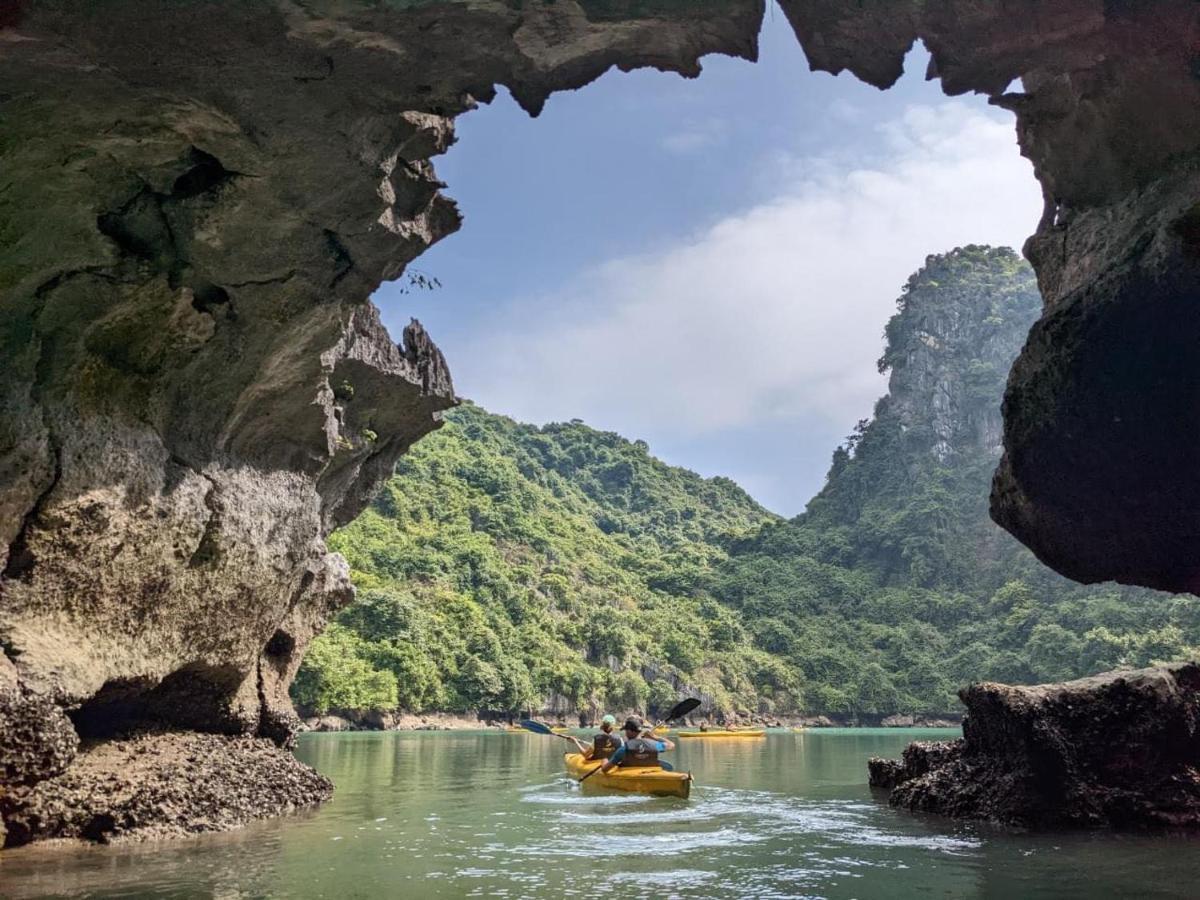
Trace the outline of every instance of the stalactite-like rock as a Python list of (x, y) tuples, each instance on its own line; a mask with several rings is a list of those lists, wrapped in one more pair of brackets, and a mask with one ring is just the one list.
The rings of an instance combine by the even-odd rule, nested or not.
[[(400, 455), (455, 401), (447, 365), (430, 338), (415, 321), (395, 344), (368, 299), (372, 290), (461, 223), (429, 163), (453, 141), (452, 119), (503, 83), (533, 112), (552, 90), (580, 86), (612, 66), (653, 65), (695, 75), (700, 55), (717, 50), (753, 56), (761, 1), (641, 4), (642, 11), (577, 4), (278, 2), (195, 2), (164, 7), (134, 0), (102, 4), (35, 2), (5, 5), (0, 27), (0, 511), (0, 640), (8, 676), (0, 684), (0, 785), (8, 784), (9, 843), (41, 836), (83, 834), (110, 812), (102, 801), (91, 816), (66, 815), (42, 829), (29, 823), (66, 797), (88, 795), (108, 756), (98, 744), (139, 728), (174, 728), (173, 745), (189, 746), (179, 729), (264, 736), (286, 746), (297, 724), (286, 693), (308, 643), (352, 593), (344, 560), (325, 551), (324, 537), (359, 512)], [(134, 810), (135, 829), (153, 829), (153, 806), (134, 787), (115, 809)], [(327, 783), (298, 775), (286, 806), (324, 797)], [(181, 790), (177, 798), (203, 819), (212, 799)], [(70, 763), (83, 737), (88, 762)]]

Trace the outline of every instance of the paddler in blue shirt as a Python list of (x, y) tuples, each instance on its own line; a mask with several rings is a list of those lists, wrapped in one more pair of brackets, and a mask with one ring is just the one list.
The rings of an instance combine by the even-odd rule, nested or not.
[(631, 717), (624, 723), (623, 728), (625, 739), (623, 744), (600, 766), (600, 772), (605, 773), (617, 766), (626, 767), (661, 767), (658, 757), (659, 753), (675, 749), (675, 744), (667, 739), (654, 737), (652, 733), (639, 718)]

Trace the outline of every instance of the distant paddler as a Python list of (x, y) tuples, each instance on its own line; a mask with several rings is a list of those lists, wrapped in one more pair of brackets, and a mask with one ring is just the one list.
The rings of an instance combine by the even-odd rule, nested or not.
[(612, 714), (607, 714), (601, 719), (600, 730), (594, 735), (590, 746), (583, 744), (578, 738), (570, 738), (576, 745), (585, 760), (608, 760), (621, 746), (623, 741), (620, 735), (615, 732), (616, 720)]

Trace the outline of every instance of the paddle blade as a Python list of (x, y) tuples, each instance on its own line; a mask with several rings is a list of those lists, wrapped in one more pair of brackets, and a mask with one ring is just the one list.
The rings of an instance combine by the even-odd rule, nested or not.
[(664, 721), (672, 721), (686, 715), (694, 710), (701, 705), (701, 701), (697, 698), (688, 698), (676, 704), (664, 717)]
[(661, 768), (666, 771), (674, 771), (674, 766), (669, 763), (661, 759), (658, 761)]
[(532, 720), (523, 720), (518, 723), (520, 727), (532, 732), (540, 734), (555, 736), (555, 734), (550, 727), (542, 723)]

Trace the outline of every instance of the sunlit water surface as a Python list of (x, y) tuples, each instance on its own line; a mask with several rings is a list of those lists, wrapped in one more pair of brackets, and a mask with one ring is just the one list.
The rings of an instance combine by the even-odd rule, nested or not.
[(671, 757), (697, 778), (690, 801), (581, 791), (561, 774), (561, 741), (522, 733), (372, 733), (303, 736), (297, 754), (337, 782), (335, 800), (313, 813), (256, 825), (232, 834), (145, 845), (75, 849), (27, 848), (0, 856), (0, 896), (18, 898), (45, 896), (134, 897), (530, 897), (593, 896), (605, 890), (662, 897), (1156, 897), (1198, 896), (1200, 841), (1186, 837), (1037, 835), (913, 815), (890, 809), (866, 787), (866, 758), (898, 754), (909, 740), (955, 735), (931, 730), (831, 730), (771, 733), (766, 740), (740, 743), (686, 743)]

